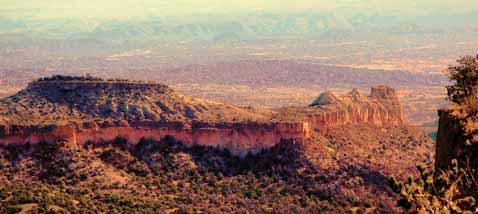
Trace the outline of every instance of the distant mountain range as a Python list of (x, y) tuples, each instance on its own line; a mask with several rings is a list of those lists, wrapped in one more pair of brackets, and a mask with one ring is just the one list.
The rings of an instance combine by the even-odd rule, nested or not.
[(42, 19), (26, 18), (18, 19), (0, 18), (0, 34), (25, 34), (33, 38), (91, 39), (117, 42), (151, 40), (187, 40), (248, 39), (284, 36), (317, 37), (335, 36), (341, 33), (359, 33), (376, 32), (397, 34), (398, 33), (442, 33), (462, 31), (475, 31), (474, 22), (478, 17), (475, 13), (452, 15), (434, 15), (414, 17), (392, 16), (358, 14), (342, 15), (330, 13), (311, 13), (281, 14), (259, 13), (239, 15), (224, 15), (173, 17), (155, 17), (126, 20), (109, 20), (53, 19)]

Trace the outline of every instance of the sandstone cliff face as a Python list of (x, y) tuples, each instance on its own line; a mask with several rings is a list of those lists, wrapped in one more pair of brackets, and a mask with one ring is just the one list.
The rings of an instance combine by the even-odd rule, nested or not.
[(323, 94), (307, 108), (298, 109), (294, 111), (301, 113), (298, 117), (302, 116), (309, 123), (312, 130), (320, 130), (326, 127), (365, 123), (378, 126), (393, 125), (400, 125), (404, 123), (403, 114), (403, 109), (400, 101), (394, 89), (385, 86), (373, 87), (371, 93), (368, 97), (361, 94), (355, 89), (343, 97), (338, 97), (328, 92)]
[(312, 113), (307, 117), (307, 121), (311, 124), (311, 128), (315, 130), (319, 130), (323, 128), (334, 126), (346, 125), (350, 125), (364, 123), (370, 124), (378, 126), (395, 125), (399, 125), (403, 123), (403, 119), (399, 115), (401, 114), (379, 106), (364, 106), (350, 105), (345, 108), (341, 108), (333, 111), (324, 111), (320, 112)]
[(258, 152), (262, 149), (269, 148), (287, 139), (306, 139), (310, 137), (310, 130), (307, 123), (287, 123), (259, 124), (256, 123), (252, 124), (240, 124), (240, 126), (222, 127), (218, 128), (214, 127), (196, 127), (189, 129), (168, 126), (150, 127), (145, 126), (141, 127), (122, 126), (110, 127), (95, 127), (83, 129), (78, 129), (70, 127), (58, 127), (48, 131), (36, 131), (25, 134), (5, 135), (0, 138), (0, 144), (6, 145), (11, 144), (36, 144), (40, 142), (54, 142), (60, 140), (64, 140), (78, 145), (82, 145), (88, 142), (105, 142), (112, 141), (118, 137), (124, 138), (131, 142), (138, 142), (142, 139), (151, 139), (158, 142), (167, 137), (172, 137), (176, 140), (184, 143), (190, 145), (196, 144), (224, 148), (230, 150), (232, 154), (243, 156), (249, 152), (254, 153)]
[[(94, 81), (44, 81), (30, 84), (27, 89), (12, 97), (0, 101), (0, 144), (18, 144), (29, 143), (34, 144), (42, 141), (53, 142), (59, 140), (64, 140), (80, 145), (89, 142), (111, 141), (120, 136), (137, 143), (141, 138), (159, 140), (169, 136), (188, 145), (197, 144), (225, 148), (237, 155), (243, 155), (249, 152), (255, 153), (262, 149), (269, 148), (287, 139), (308, 139), (313, 131), (339, 125), (367, 123), (379, 126), (386, 125), (398, 125), (403, 123), (401, 104), (393, 89), (383, 86), (373, 88), (370, 97), (363, 96), (356, 89), (344, 97), (336, 97), (330, 93), (309, 107), (274, 110), (262, 110), (246, 109), (215, 102), (190, 98), (175, 92), (164, 85), (139, 83)], [(330, 97), (335, 98), (331, 102)]]

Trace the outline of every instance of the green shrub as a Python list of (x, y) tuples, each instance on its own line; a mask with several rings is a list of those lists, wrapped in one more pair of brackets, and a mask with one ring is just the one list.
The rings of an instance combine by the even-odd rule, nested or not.
[(472, 56), (466, 56), (461, 58), (457, 60), (458, 65), (454, 66), (450, 66), (448, 69), (449, 77), (455, 84), (447, 87), (448, 95), (450, 100), (456, 103), (461, 103), (471, 96), (476, 96), (478, 88), (478, 55), (474, 57)]
[(89, 74), (84, 75), (86, 76), (76, 76), (58, 75), (54, 75), (50, 77), (47, 77), (41, 78), (37, 80), (38, 82), (47, 81), (104, 81), (103, 79), (98, 77), (94, 77)]
[(474, 178), (470, 176), (464, 168), (459, 168), (457, 160), (453, 160), (449, 169), (445, 171), (438, 173), (431, 171), (427, 171), (423, 165), (416, 165), (420, 174), (419, 178), (415, 179), (411, 176), (405, 181), (397, 181), (393, 176), (390, 180), (390, 185), (393, 191), (400, 194), (400, 199), (396, 202), (399, 206), (404, 208), (411, 213), (476, 213), (478, 210), (478, 203), (476, 203), (476, 196), (473, 195), (473, 189), (476, 189)]
[(0, 208), (1, 213), (13, 214), (18, 213), (23, 209), (16, 207), (8, 207), (4, 209)]
[(126, 150), (128, 147), (128, 140), (125, 138), (121, 136), (117, 136), (113, 141), (113, 145), (117, 147), (123, 149), (121, 150)]
[(4, 160), (0, 158), (0, 169), (1, 171), (4, 167), (5, 169), (6, 164), (5, 160)]
[(64, 177), (66, 174), (66, 164), (62, 162), (57, 163), (53, 162), (48, 166), (46, 174), (49, 177), (58, 177), (56, 178)]

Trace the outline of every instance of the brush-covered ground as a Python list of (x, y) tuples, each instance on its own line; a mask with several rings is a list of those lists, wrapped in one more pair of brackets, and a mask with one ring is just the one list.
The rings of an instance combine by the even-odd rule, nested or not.
[(187, 147), (171, 139), (156, 142), (144, 140), (134, 145), (119, 138), (113, 142), (106, 142), (102, 144), (88, 144), (80, 147), (66, 143), (13, 146), (0, 147), (0, 213), (56, 213), (245, 213), (394, 213), (402, 211), (395, 206), (397, 197), (388, 186), (390, 176), (403, 177), (413, 173), (417, 162), (424, 162), (431, 167), (433, 158), (433, 143), (423, 132), (411, 127), (393, 127), (383, 128), (361, 125), (340, 127), (316, 133), (312, 141), (286, 141), (268, 150), (241, 158), (231, 156), (228, 151), (202, 146)]

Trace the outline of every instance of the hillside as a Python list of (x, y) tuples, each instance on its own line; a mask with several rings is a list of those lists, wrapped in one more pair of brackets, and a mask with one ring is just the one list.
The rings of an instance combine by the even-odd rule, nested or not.
[(0, 211), (54, 210), (104, 212), (192, 213), (196, 212), (215, 213), (314, 213), (318, 212), (337, 213), (394, 213), (401, 212), (395, 205), (396, 197), (388, 187), (388, 176), (393, 175), (400, 178), (413, 173), (416, 162), (426, 162), (428, 166), (433, 165), (433, 142), (418, 130), (405, 126), (385, 127), (377, 130), (376, 126), (366, 125), (350, 125), (323, 131), (313, 137), (314, 144), (298, 141), (286, 141), (256, 155), (239, 159), (222, 150), (202, 146), (188, 147), (166, 140), (161, 142), (143, 141), (138, 144), (125, 144), (124, 140), (75, 147), (68, 143), (42, 144), (31, 146), (0, 146)]
[(174, 91), (167, 86), (154, 83), (132, 82), (125, 80), (113, 80), (107, 81), (100, 79), (89, 80), (81, 79), (63, 80), (47, 79), (33, 82), (24, 90), (15, 95), (2, 100), (0, 104), (1, 113), (0, 122), (21, 125), (54, 124), (62, 125), (70, 123), (79, 123), (95, 121), (121, 120), (134, 121), (185, 122), (192, 120), (208, 121), (257, 120), (262, 118), (263, 116), (244, 109), (221, 103), (187, 97)]
[(386, 86), (373, 87), (369, 95), (364, 95), (355, 89), (342, 97), (326, 91), (308, 106), (290, 108), (268, 109), (243, 108), (221, 103), (187, 97), (162, 84), (84, 77), (56, 76), (37, 80), (19, 93), (0, 101), (0, 212), (35, 211), (53, 210), (73, 212), (87, 209), (93, 212), (114, 212), (189, 213), (193, 212), (224, 213), (236, 212), (241, 213), (307, 213), (319, 211), (336, 213), (353, 212), (395, 213), (399, 211), (394, 202), (397, 198), (387, 186), (389, 176), (400, 177), (414, 172), (415, 162), (424, 162), (429, 166), (433, 165), (433, 143), (425, 134), (406, 124), (400, 100), (394, 89)]

